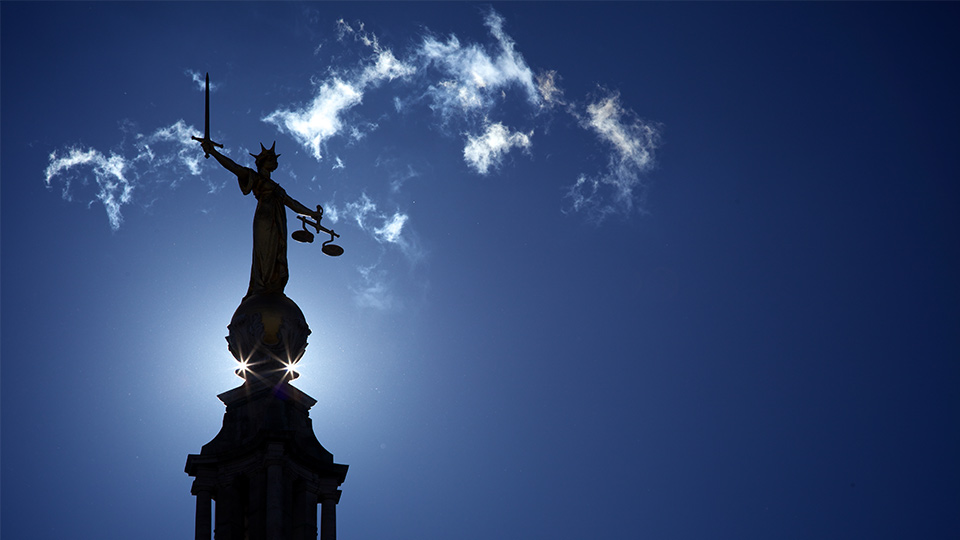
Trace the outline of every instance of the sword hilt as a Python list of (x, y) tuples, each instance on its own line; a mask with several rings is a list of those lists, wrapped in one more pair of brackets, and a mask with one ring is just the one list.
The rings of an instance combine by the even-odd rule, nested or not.
[[(214, 142), (208, 138), (202, 138), (195, 136), (191, 136), (192, 139), (202, 143), (205, 142), (209, 142), (213, 146), (219, 148), (225, 148), (222, 144)], [(205, 152), (205, 158), (209, 158), (209, 154)]]

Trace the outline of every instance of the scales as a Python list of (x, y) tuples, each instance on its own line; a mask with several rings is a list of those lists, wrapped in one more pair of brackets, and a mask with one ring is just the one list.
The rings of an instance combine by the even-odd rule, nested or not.
[(319, 216), (316, 221), (312, 221), (306, 215), (298, 215), (297, 217), (302, 223), (302, 229), (294, 231), (291, 236), (295, 240), (302, 243), (312, 243), (314, 240), (314, 233), (308, 230), (307, 226), (312, 226), (318, 235), (322, 231), (330, 235), (330, 239), (322, 243), (321, 251), (326, 255), (335, 257), (342, 255), (344, 251), (342, 247), (333, 243), (334, 239), (340, 237), (332, 229), (328, 229), (319, 224), (323, 214), (323, 208), (317, 204), (317, 209)]

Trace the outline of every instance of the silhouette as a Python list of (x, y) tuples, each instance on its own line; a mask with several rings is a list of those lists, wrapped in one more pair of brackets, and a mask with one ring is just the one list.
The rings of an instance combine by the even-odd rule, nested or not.
[(282, 293), (289, 277), (287, 261), (287, 240), (286, 207), (300, 214), (313, 217), (319, 222), (322, 217), (322, 209), (312, 210), (288, 195), (284, 189), (271, 178), (271, 173), (278, 168), (278, 155), (275, 151), (275, 143), (268, 149), (261, 144), (261, 151), (258, 155), (249, 154), (255, 158), (256, 170), (241, 166), (217, 151), (213, 142), (208, 139), (200, 141), (204, 151), (215, 158), (222, 166), (237, 176), (240, 189), (245, 196), (252, 192), (258, 201), (253, 223), (253, 257), (249, 287), (246, 296), (257, 294)]
[(303, 229), (292, 236), (300, 242), (313, 242), (313, 235), (306, 228), (308, 224), (331, 235), (331, 239), (323, 244), (322, 252), (335, 257), (343, 253), (343, 249), (330, 243), (338, 236), (335, 232), (320, 225), (324, 210), (318, 205), (314, 211), (287, 195), (284, 189), (270, 177), (277, 168), (279, 155), (275, 151), (276, 142), (268, 149), (261, 143), (260, 154), (249, 154), (255, 158), (256, 170), (241, 166), (217, 150), (224, 146), (210, 139), (209, 75), (207, 73), (205, 93), (205, 125), (203, 138), (192, 137), (200, 143), (207, 159), (212, 155), (223, 167), (236, 175), (242, 192), (245, 196), (252, 192), (258, 201), (253, 224), (253, 257), (250, 282), (245, 298), (258, 294), (282, 294), (289, 277), (287, 261), (286, 220), (286, 207), (303, 216), (314, 217), (314, 222), (302, 216)]
[(275, 144), (253, 155), (257, 170), (239, 165), (216, 149), (223, 147), (209, 138), (209, 75), (207, 79), (204, 136), (192, 138), (199, 141), (206, 157), (212, 156), (236, 177), (242, 194), (253, 194), (258, 199), (253, 221), (253, 257), (248, 290), (228, 325), (227, 346), (239, 365), (235, 371), (245, 383), (218, 396), (226, 407), (220, 432), (196, 454), (188, 455), (185, 471), (194, 479), (190, 492), (196, 496), (195, 540), (210, 540), (212, 530), (217, 540), (260, 540), (311, 539), (336, 540), (336, 509), (348, 466), (334, 462), (333, 455), (318, 442), (308, 412), (317, 401), (290, 384), (298, 375), (296, 368), (304, 353), (310, 331), (301, 308), (283, 292), (288, 280), (286, 208), (298, 213), (304, 227), (293, 234), (295, 240), (312, 243), (313, 237), (307, 226), (331, 235), (321, 250), (328, 255), (339, 256), (344, 250), (331, 242), (339, 235), (321, 226), (322, 206), (313, 211), (293, 198), (270, 176), (279, 167)]

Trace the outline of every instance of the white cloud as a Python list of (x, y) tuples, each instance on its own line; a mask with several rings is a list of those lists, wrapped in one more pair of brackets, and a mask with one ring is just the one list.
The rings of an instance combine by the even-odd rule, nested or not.
[(356, 222), (357, 226), (362, 230), (367, 230), (369, 220), (371, 215), (377, 216), (377, 206), (364, 192), (357, 201), (351, 202), (344, 205), (343, 212), (345, 219), (351, 219)]
[(398, 78), (410, 76), (415, 72), (415, 68), (400, 61), (396, 58), (390, 50), (385, 50), (377, 54), (375, 63), (366, 67), (361, 76), (360, 81), (365, 85), (376, 83), (382, 81), (391, 81)]
[(560, 78), (556, 71), (550, 70), (542, 73), (536, 77), (537, 85), (538, 90), (542, 98), (543, 104), (548, 107), (554, 104), (564, 104), (563, 96), (563, 92), (557, 84), (557, 80)]
[[(377, 206), (366, 193), (362, 193), (360, 198), (343, 206), (342, 213), (345, 219), (353, 220), (361, 230), (366, 231), (370, 230), (377, 241), (402, 245), (404, 242), (401, 236), (401, 231), (408, 218), (406, 214), (396, 211), (392, 216), (388, 216), (378, 210)], [(335, 216), (333, 223), (337, 220), (341, 211), (331, 205)], [(371, 222), (379, 222), (383, 225), (378, 227)]]
[(652, 162), (652, 152), (655, 147), (657, 132), (654, 127), (637, 120), (630, 121), (626, 124), (623, 119), (625, 112), (619, 102), (619, 94), (614, 94), (587, 106), (588, 117), (585, 122), (587, 126), (593, 129), (600, 137), (613, 145), (617, 152), (621, 161), (627, 161), (633, 164), (639, 169), (646, 169)]
[(476, 136), (468, 136), (466, 145), (463, 152), (465, 161), (480, 174), (487, 174), (491, 167), (497, 168), (502, 161), (503, 155), (512, 148), (519, 147), (526, 149), (530, 149), (532, 132), (528, 134), (517, 132), (512, 132), (500, 122), (487, 125), (484, 133)]
[[(198, 150), (199, 145), (190, 138), (198, 133), (192, 126), (188, 126), (183, 120), (179, 120), (172, 125), (160, 128), (148, 135), (138, 135), (136, 144), (138, 151), (137, 160), (146, 159), (152, 162), (157, 166), (166, 165), (175, 161), (187, 168), (191, 175), (197, 176), (201, 175), (201, 159), (202, 151)], [(163, 147), (167, 145), (172, 146), (173, 153), (165, 149), (159, 154), (154, 152), (153, 147)], [(211, 185), (211, 191), (216, 191), (215, 187)]]
[(328, 223), (335, 224), (339, 221), (339, 213), (337, 208), (332, 204), (328, 204), (323, 206), (324, 210), (323, 217), (324, 218), (328, 219)]
[(338, 206), (332, 203), (325, 205), (324, 218), (329, 219), (329, 223), (336, 223), (341, 219), (354, 222), (360, 230), (368, 232), (378, 243), (395, 246), (411, 261), (415, 261), (421, 258), (422, 254), (415, 236), (410, 233), (407, 224), (409, 220), (409, 215), (399, 210), (390, 215), (378, 209), (377, 204), (364, 192), (357, 200)]
[[(49, 155), (50, 162), (45, 172), (45, 182), (49, 188), (54, 177), (68, 173), (76, 167), (85, 166), (91, 167), (97, 186), (96, 198), (104, 205), (112, 230), (118, 230), (123, 219), (120, 208), (131, 201), (134, 186), (127, 177), (128, 162), (121, 156), (114, 154), (107, 156), (94, 149), (84, 151), (77, 148), (70, 148), (66, 156), (60, 157), (55, 151)], [(71, 200), (69, 180), (66, 180), (62, 193), (64, 199)]]
[(322, 159), (321, 147), (324, 142), (339, 132), (343, 127), (342, 112), (360, 103), (362, 99), (362, 91), (351, 84), (338, 78), (334, 78), (320, 86), (316, 95), (308, 106), (293, 110), (278, 110), (266, 116), (263, 121), (273, 124), (291, 134), (297, 141), (308, 149), (317, 160)]
[[(44, 177), (46, 185), (50, 188), (59, 183), (64, 200), (71, 200), (90, 185), (95, 184), (96, 188), (91, 200), (98, 200), (104, 205), (111, 228), (116, 231), (123, 222), (122, 208), (133, 202), (135, 192), (145, 193), (146, 206), (155, 198), (150, 192), (159, 185), (174, 187), (186, 176), (201, 177), (202, 153), (198, 144), (189, 138), (197, 133), (196, 129), (180, 120), (170, 125), (159, 128), (148, 134), (133, 133), (132, 143), (126, 141), (117, 149), (108, 154), (93, 148), (84, 149), (73, 147), (51, 153)], [(205, 178), (210, 192), (217, 191), (224, 185)], [(124, 131), (132, 129), (128, 122), (124, 127)]]
[[(348, 127), (343, 117), (347, 111), (362, 103), (363, 95), (368, 88), (375, 87), (386, 81), (409, 76), (415, 72), (415, 68), (398, 60), (390, 49), (381, 48), (376, 37), (363, 31), (362, 22), (358, 32), (341, 19), (337, 22), (340, 40), (347, 35), (353, 35), (358, 40), (373, 49), (373, 55), (362, 69), (343, 76), (331, 76), (317, 87), (316, 94), (308, 105), (294, 109), (276, 110), (265, 117), (263, 121), (270, 123), (287, 132), (302, 145), (307, 148), (318, 161), (322, 159), (324, 142), (344, 131), (356, 141), (364, 135), (355, 124)], [(377, 124), (366, 124), (373, 130)]]
[[(456, 118), (463, 141), (463, 159), (469, 168), (484, 176), (498, 169), (511, 149), (532, 150), (533, 125), (506, 127), (504, 118), (518, 119), (516, 105), (524, 106), (533, 122), (544, 119), (547, 108), (559, 105), (577, 119), (580, 126), (595, 135), (609, 154), (604, 170), (579, 175), (566, 194), (573, 209), (602, 217), (614, 212), (630, 212), (643, 198), (646, 187), (643, 174), (652, 167), (658, 135), (656, 126), (643, 122), (621, 104), (618, 93), (583, 103), (565, 97), (557, 72), (540, 70), (536, 77), (504, 28), (504, 18), (490, 9), (483, 19), (490, 36), (482, 42), (471, 42), (452, 35), (443, 38), (427, 33), (401, 58), (361, 24), (337, 21), (337, 39), (362, 51), (361, 61), (346, 69), (336, 67), (316, 78), (309, 97), (303, 103), (277, 108), (261, 119), (291, 136), (317, 160), (327, 158), (329, 141), (340, 137), (347, 146), (357, 144), (395, 114), (403, 114), (427, 104), (443, 121), (440, 132), (454, 137), (445, 122)], [(57, 183), (66, 199), (79, 195), (97, 180), (96, 200), (103, 201), (114, 228), (123, 220), (119, 210), (133, 198), (149, 200), (148, 186), (173, 185), (188, 177), (202, 178), (213, 192), (225, 186), (201, 175), (205, 162), (196, 144), (188, 138), (200, 132), (180, 120), (171, 125), (124, 140), (120, 147), (107, 154), (95, 149), (69, 149), (51, 157), (46, 176), (47, 186)], [(409, 254), (417, 255), (406, 212), (382, 212), (365, 193), (354, 202), (328, 208), (327, 217), (332, 223), (340, 219), (352, 221), (383, 245), (396, 245)], [(389, 111), (380, 111), (365, 120), (359, 112), (367, 93), (392, 81)], [(391, 174), (387, 179), (393, 193), (417, 173), (408, 166), (406, 173)], [(189, 69), (185, 72), (197, 89), (203, 89), (203, 74)], [(331, 169), (345, 169), (345, 159), (331, 154)]]
[(587, 105), (586, 116), (580, 116), (581, 125), (592, 131), (604, 142), (612, 147), (606, 171), (593, 177), (581, 175), (568, 191), (568, 197), (573, 200), (573, 211), (588, 210), (596, 220), (601, 220), (610, 214), (617, 212), (629, 213), (637, 200), (642, 201), (646, 187), (642, 175), (653, 166), (654, 154), (659, 138), (659, 132), (656, 126), (639, 119), (630, 111), (624, 109), (620, 103), (619, 94), (614, 93)]
[(499, 47), (491, 55), (478, 44), (462, 45), (456, 36), (450, 36), (444, 43), (430, 35), (423, 38), (417, 53), (426, 67), (435, 67), (440, 73), (440, 80), (428, 88), (427, 94), (433, 101), (432, 108), (446, 119), (453, 115), (475, 112), (485, 113), (494, 106), (495, 98), (502, 98), (506, 89), (516, 86), (523, 90), (530, 104), (539, 105), (541, 98), (531, 70), (523, 58), (516, 50), (514, 41), (503, 31), (503, 18), (491, 10), (485, 18), (485, 22)]
[(408, 219), (408, 215), (397, 212), (391, 217), (386, 220), (383, 226), (374, 230), (374, 235), (380, 240), (391, 243), (400, 243), (401, 239), (400, 235), (404, 224)]

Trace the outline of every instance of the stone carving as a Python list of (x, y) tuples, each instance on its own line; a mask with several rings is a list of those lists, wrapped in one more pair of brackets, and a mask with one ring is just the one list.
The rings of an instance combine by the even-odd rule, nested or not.
[(298, 375), (293, 368), (303, 355), (307, 345), (307, 338), (311, 332), (298, 306), (288, 297), (281, 295), (272, 298), (268, 295), (255, 295), (244, 300), (236, 311), (228, 328), (229, 334), (226, 338), (230, 351), (240, 364), (236, 371), (239, 376), (246, 378), (246, 372), (256, 373), (262, 377), (295, 379)]

